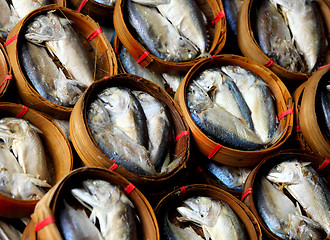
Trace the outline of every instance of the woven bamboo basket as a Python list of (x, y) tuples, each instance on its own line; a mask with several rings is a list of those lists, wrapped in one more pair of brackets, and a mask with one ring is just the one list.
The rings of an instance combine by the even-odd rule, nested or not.
[[(219, 53), (225, 44), (226, 38), (226, 22), (225, 17), (219, 18), (219, 16), (224, 16), (224, 8), (223, 10), (222, 2), (218, 0), (198, 0), (197, 3), (205, 15), (208, 21), (207, 28), (211, 41), (208, 52), (212, 55)], [(147, 51), (147, 50), (137, 39), (134, 35), (132, 28), (129, 24), (127, 19), (126, 4), (126, 0), (118, 0), (115, 7), (114, 14), (114, 26), (119, 39), (131, 55), (138, 61), (142, 55), (143, 57)], [(147, 67), (156, 72), (186, 71), (197, 62), (200, 60), (198, 59), (186, 62), (173, 62), (165, 61), (149, 53), (142, 61), (140, 64), (143, 67)], [(215, 25), (211, 23), (215, 19)]]
[[(254, 3), (257, 1), (250, 0), (246, 0), (243, 4), (239, 14), (238, 23), (238, 43), (241, 50), (244, 56), (248, 57), (261, 64), (267, 66), (279, 77), (288, 85), (295, 87), (299, 86), (303, 82), (308, 79), (308, 75), (303, 73), (298, 72), (290, 71), (284, 68), (277, 64), (272, 64), (269, 57), (266, 56), (259, 46), (253, 32), (251, 23), (252, 21), (251, 12), (254, 7)], [(330, 5), (328, 1), (319, 0), (318, 3), (322, 11), (326, 26), (326, 29), (329, 34), (330, 30)], [(328, 48), (328, 52), (324, 63), (328, 63), (330, 59), (330, 52)]]
[[(78, 101), (73, 110), (70, 119), (70, 134), (73, 145), (84, 164), (91, 167), (102, 167), (108, 169), (113, 169), (116, 164), (103, 153), (94, 140), (88, 127), (86, 113), (88, 107), (94, 96), (102, 90), (108, 87), (115, 86), (120, 87), (125, 87), (136, 90), (144, 91), (150, 94), (164, 104), (168, 112), (172, 119), (173, 127), (176, 137), (183, 133), (187, 133), (189, 130), (183, 118), (178, 106), (174, 102), (172, 98), (162, 89), (152, 82), (136, 76), (127, 74), (119, 74), (104, 80), (97, 81), (89, 87)], [(187, 167), (190, 151), (190, 135), (181, 135), (182, 137), (175, 141), (173, 151), (172, 159), (182, 158), (176, 167), (168, 173), (156, 176), (150, 176), (140, 175), (129, 171), (120, 166), (114, 170), (136, 185), (143, 192), (145, 191), (149, 193), (156, 192), (168, 187), (177, 180), (183, 170)]]
[(55, 118), (62, 119), (68, 119), (73, 108), (74, 107), (66, 107), (55, 104), (42, 97), (34, 88), (30, 83), (21, 67), (19, 55), (20, 47), (20, 42), (25, 40), (24, 39), (25, 26), (35, 17), (53, 10), (72, 21), (72, 25), (75, 30), (82, 39), (87, 52), (94, 66), (95, 66), (94, 79), (98, 79), (105, 75), (110, 76), (117, 73), (117, 62), (112, 48), (109, 42), (105, 37), (103, 33), (98, 34), (89, 41), (86, 40), (90, 35), (101, 27), (93, 20), (89, 17), (70, 9), (61, 7), (51, 6), (45, 6), (32, 12), (19, 22), (11, 31), (7, 39), (7, 44), (6, 48), (17, 84), (17, 88), (20, 100), (26, 105), (30, 106)]
[(163, 233), (162, 225), (164, 216), (166, 211), (170, 209), (175, 210), (175, 208), (181, 205), (184, 200), (190, 198), (190, 197), (203, 196), (209, 197), (223, 201), (227, 203), (237, 215), (243, 224), (245, 228), (247, 236), (247, 239), (262, 239), (262, 234), (261, 229), (256, 219), (251, 211), (240, 201), (235, 197), (229, 193), (217, 187), (205, 184), (191, 184), (193, 185), (184, 186), (173, 191), (166, 195), (158, 204), (155, 209), (155, 211), (158, 221), (160, 230), (161, 238)]
[(257, 210), (255, 202), (255, 192), (254, 190), (258, 180), (263, 175), (267, 173), (272, 167), (281, 162), (287, 159), (294, 158), (304, 162), (310, 162), (313, 168), (318, 170), (322, 177), (329, 183), (330, 177), (329, 166), (323, 168), (322, 166), (324, 163), (324, 159), (311, 154), (308, 152), (301, 150), (295, 150), (286, 150), (271, 154), (265, 157), (260, 164), (256, 167), (254, 169), (249, 176), (244, 186), (243, 193), (247, 193), (242, 201), (247, 205), (257, 219), (262, 229), (265, 234), (269, 239), (273, 239), (282, 240), (282, 238), (278, 236), (269, 229), (262, 219)]
[[(41, 130), (40, 136), (46, 152), (48, 164), (52, 169), (52, 173), (53, 179), (50, 185), (53, 185), (72, 170), (73, 162), (73, 154), (69, 143), (63, 133), (51, 119), (37, 111), (19, 104), (3, 102), (0, 105), (1, 118), (6, 117), (20, 117), (28, 121)], [(17, 218), (26, 217), (33, 212), (35, 206), (39, 200), (26, 200), (16, 199), (2, 193), (0, 193), (0, 216), (11, 218)]]
[(316, 103), (316, 96), (318, 87), (323, 76), (328, 79), (330, 71), (330, 65), (329, 67), (324, 68), (313, 73), (313, 74), (306, 83), (301, 99), (300, 107), (299, 118), (299, 124), (303, 137), (308, 145), (312, 150), (316, 154), (326, 158), (330, 158), (330, 143), (324, 135), (320, 126), (317, 120), (316, 107), (318, 107)]
[[(272, 72), (268, 69), (250, 59), (244, 57), (233, 55), (220, 55), (210, 59), (206, 59), (195, 64), (189, 71), (180, 85), (175, 95), (175, 100), (179, 105), (183, 113), (183, 115), (191, 130), (194, 141), (201, 152), (210, 159), (232, 166), (241, 167), (245, 167), (257, 165), (263, 157), (274, 151), (278, 150), (289, 137), (292, 131), (293, 121), (293, 115), (289, 114), (279, 120), (279, 125), (283, 133), (278, 141), (274, 144), (265, 149), (253, 151), (244, 151), (230, 148), (219, 144), (207, 137), (195, 123), (193, 120), (187, 107), (186, 92), (189, 81), (199, 74), (202, 70), (215, 67), (219, 67), (225, 65), (231, 65), (243, 67), (260, 77), (263, 81), (267, 83), (275, 99), (275, 105), (278, 116), (287, 111), (293, 111), (293, 105), (290, 93), (280, 79)], [(219, 150), (214, 153), (215, 149)]]
[[(116, 173), (99, 168), (86, 168), (84, 167), (76, 169), (67, 175), (43, 197), (37, 205), (34, 212), (31, 216), (31, 220), (25, 229), (23, 233), (22, 239), (27, 240), (27, 239), (50, 240), (59, 240), (63, 239), (59, 229), (56, 224), (60, 205), (63, 197), (67, 198), (71, 195), (70, 190), (76, 187), (80, 187), (81, 182), (87, 179), (98, 179), (106, 181), (123, 189), (123, 190), (130, 186), (132, 186), (130, 182), (123, 177)], [(139, 235), (139, 239), (159, 240), (159, 232), (158, 225), (155, 214), (148, 201), (140, 191), (135, 187), (131, 192), (127, 193), (128, 198), (132, 201), (136, 213), (140, 221), (137, 225), (137, 231)], [(36, 232), (36, 225), (41, 222), (47, 221), (50, 218), (55, 218), (55, 221), (45, 226)]]
[(9, 58), (7, 53), (3, 45), (3, 44), (0, 43), (0, 70), (1, 68), (0, 75), (0, 98), (2, 98), (6, 93), (10, 87), (13, 80), (12, 79), (12, 68), (9, 63)]

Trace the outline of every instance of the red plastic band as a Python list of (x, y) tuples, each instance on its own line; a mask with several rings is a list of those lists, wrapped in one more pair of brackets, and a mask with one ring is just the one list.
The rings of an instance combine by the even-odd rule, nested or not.
[(180, 188), (181, 191), (180, 192), (180, 196), (182, 199), (185, 195), (186, 193), (186, 189), (187, 190), (185, 186), (183, 186), (181, 187)]
[(0, 87), (8, 80), (13, 78), (14, 77), (10, 75), (6, 75), (2, 82), (0, 83)]
[(298, 133), (302, 132), (301, 131), (300, 125), (297, 125), (296, 128), (296, 132)]
[(117, 55), (119, 52), (118, 48), (114, 48), (114, 51)]
[(329, 165), (330, 161), (330, 159), (326, 158), (324, 162), (317, 168), (317, 171), (321, 171), (322, 170), (328, 165)]
[(107, 76), (102, 79), (107, 80), (111, 78)]
[(22, 118), (28, 110), (29, 108), (25, 106), (24, 105), (20, 112), (16, 115), (16, 118)]
[(118, 168), (119, 165), (116, 163), (115, 164), (115, 159), (112, 159), (113, 165), (108, 169), (111, 171), (113, 171)]
[(140, 57), (137, 61), (138, 64), (140, 64), (149, 54), (148, 50), (147, 52), (146, 50)]
[(39, 231), (46, 226), (50, 224), (55, 222), (55, 217), (53, 216), (49, 216), (51, 217), (48, 217), (43, 220), (37, 224), (35, 226), (35, 231), (37, 232)]
[(101, 33), (104, 31), (100, 28), (99, 28), (97, 29), (87, 37), (85, 38), (89, 41), (91, 41), (93, 39)]
[(268, 68), (276, 63), (272, 60), (270, 58), (268, 61), (264, 66)]
[(208, 156), (208, 159), (211, 159), (221, 148), (223, 146), (218, 143), (215, 147), (210, 153)]
[(89, 0), (82, 0), (82, 1), (78, 9), (77, 8), (77, 12), (81, 12), (81, 11), (84, 7), (88, 1)]
[(15, 35), (6, 41), (4, 44), (5, 48), (7, 46), (15, 40), (19, 39), (18, 38), (18, 34)]
[(217, 16), (213, 19), (211, 23), (214, 25), (221, 19), (224, 17), (225, 17), (225, 13), (223, 9), (222, 11), (219, 12)]
[(190, 131), (184, 131), (182, 132), (178, 135), (177, 135), (175, 140), (177, 141), (181, 138), (186, 135), (190, 135)]
[(278, 120), (280, 120), (284, 117), (289, 114), (293, 114), (294, 113), (294, 109), (287, 109), (287, 110), (283, 112), (278, 116)]
[(129, 195), (135, 188), (135, 187), (131, 182), (125, 189), (126, 194)]
[(330, 66), (330, 62), (329, 64), (319, 67), (318, 70), (321, 70), (322, 69)]
[(250, 193), (251, 195), (253, 191), (252, 188), (248, 188), (247, 190), (242, 197), (241, 200), (242, 202)]

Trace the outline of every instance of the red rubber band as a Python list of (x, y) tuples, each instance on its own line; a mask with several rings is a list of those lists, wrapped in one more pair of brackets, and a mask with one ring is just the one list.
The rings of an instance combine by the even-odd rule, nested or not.
[(131, 182), (125, 189), (126, 194), (129, 195), (135, 188), (135, 187)]
[(241, 200), (242, 202), (250, 193), (251, 195), (253, 191), (252, 188), (248, 188), (242, 197)]
[(330, 62), (329, 64), (319, 67), (318, 70), (321, 70), (322, 69), (330, 66)]
[(270, 58), (268, 61), (264, 66), (268, 68), (276, 63), (272, 60)]
[(224, 17), (225, 17), (225, 13), (223, 9), (222, 11), (220, 11), (216, 17), (210, 22), (214, 25), (220, 20)]
[(6, 75), (2, 82), (0, 84), (0, 88), (7, 80), (12, 79), (13, 79), (13, 76), (11, 75)]
[(178, 135), (177, 135), (175, 140), (177, 141), (181, 138), (186, 135), (190, 135), (190, 131), (184, 131), (182, 132)]
[(24, 105), (20, 112), (16, 115), (16, 118), (22, 118), (28, 110), (29, 108), (25, 106)]
[(187, 190), (185, 186), (181, 186), (183, 187), (180, 187), (180, 198), (183, 198), (185, 195)]
[(294, 109), (287, 109), (287, 110), (283, 112), (278, 116), (278, 120), (280, 121), (281, 119), (289, 114), (293, 114), (294, 113)]
[(296, 128), (296, 132), (298, 133), (302, 132), (301, 131), (300, 125), (297, 125)]
[(99, 28), (97, 29), (87, 37), (85, 38), (89, 41), (91, 41), (93, 39), (101, 33), (104, 31), (100, 28)]
[(4, 44), (5, 48), (7, 46), (15, 40), (19, 39), (18, 38), (18, 34), (15, 35), (6, 41)]
[(117, 55), (119, 52), (118, 48), (114, 48), (114, 51)]
[(146, 50), (140, 57), (137, 61), (138, 64), (140, 64), (149, 54), (148, 50), (147, 52)]
[(328, 165), (329, 165), (330, 161), (330, 159), (326, 158), (322, 164), (317, 168), (317, 171), (321, 171), (322, 170)]
[(39, 231), (46, 226), (50, 224), (55, 222), (55, 217), (53, 216), (49, 216), (51, 217), (48, 217), (43, 220), (37, 224), (35, 226), (35, 231), (37, 232)]
[(215, 147), (210, 153), (208, 156), (208, 159), (210, 159), (221, 149), (222, 145), (218, 143)]
[(108, 169), (111, 171), (113, 171), (118, 168), (119, 165), (116, 163), (115, 164), (115, 159), (112, 159), (113, 165)]
[(77, 12), (81, 12), (81, 11), (87, 3), (89, 1), (87, 0), (82, 0), (82, 1), (78, 9), (77, 8)]

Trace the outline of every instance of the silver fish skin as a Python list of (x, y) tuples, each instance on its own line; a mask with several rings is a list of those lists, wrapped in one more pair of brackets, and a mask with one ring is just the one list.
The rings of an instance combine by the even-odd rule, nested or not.
[(199, 196), (185, 200), (182, 207), (178, 207), (177, 211), (183, 216), (178, 218), (179, 221), (191, 221), (202, 228), (204, 235), (206, 239), (247, 239), (245, 233), (244, 227), (235, 213), (228, 204), (220, 200), (215, 200), (208, 197)]
[(90, 129), (94, 139), (100, 148), (110, 159), (114, 159), (116, 163), (128, 170), (142, 175), (155, 175), (157, 174), (155, 169), (149, 158), (149, 154), (146, 148), (140, 145), (134, 141), (121, 130), (116, 127), (111, 123), (109, 114), (101, 101), (94, 101), (91, 105), (87, 115), (89, 129)]
[(104, 239), (133, 240), (137, 239), (136, 225), (135, 223), (133, 205), (120, 188), (109, 183), (103, 180), (93, 179), (89, 179), (84, 181), (83, 182), (83, 189), (77, 188), (72, 189), (71, 192), (76, 199), (91, 211), (90, 218), (95, 225), (97, 219), (100, 225), (100, 231)]
[(0, 219), (0, 239), (3, 240), (16, 240), (21, 239), (22, 235), (22, 233), (16, 229), (13, 225), (10, 224), (5, 222), (5, 220)]
[(110, 87), (105, 89), (98, 94), (98, 98), (102, 101), (110, 117), (110, 120), (114, 126), (121, 130), (134, 141), (142, 146), (147, 147), (148, 145), (148, 130), (146, 117), (144, 113), (143, 109), (140, 103), (132, 93), (129, 89), (123, 88), (114, 87)]
[(277, 165), (271, 169), (266, 178), (272, 182), (280, 184), (297, 200), (311, 219), (320, 224), (329, 237), (330, 233), (330, 193), (328, 186), (308, 163), (303, 163), (296, 160), (292, 160), (290, 161), (285, 161)]
[(50, 1), (48, 0), (23, 0), (25, 1), (19, 0), (11, 0), (12, 5), (18, 15), (21, 19), (34, 10), (45, 5), (50, 4)]
[(226, 15), (226, 19), (228, 22), (231, 29), (234, 33), (236, 36), (237, 34), (238, 16), (240, 9), (244, 2), (244, 0), (224, 0), (223, 3)]
[(40, 43), (44, 42), (48, 50), (59, 59), (60, 63), (64, 66), (73, 79), (79, 80), (83, 84), (87, 86), (91, 85), (94, 81), (93, 63), (92, 65), (88, 56), (79, 37), (67, 19), (59, 17), (54, 12), (48, 12), (47, 15), (42, 15), (35, 18), (27, 27), (25, 38), (31, 42)]
[(259, 6), (257, 10), (257, 27), (256, 29), (260, 47), (265, 54), (274, 61), (281, 66), (291, 71), (300, 72), (305, 72), (305, 64), (302, 58), (294, 45), (294, 40), (293, 40), (288, 26), (285, 21), (285, 20), (271, 0), (261, 1)]
[(266, 143), (270, 141), (273, 137), (276, 131), (277, 125), (277, 118), (274, 100), (273, 96), (266, 83), (260, 78), (256, 76), (249, 71), (243, 68), (236, 66), (224, 66), (220, 68), (227, 74), (235, 81), (238, 88), (242, 94), (245, 101), (247, 105), (251, 112), (251, 117), (253, 122), (254, 130), (260, 138), (262, 142)]
[(135, 3), (130, 0), (127, 3), (128, 15), (130, 23), (136, 31), (142, 41), (150, 52), (157, 57), (166, 61), (180, 62), (189, 61), (195, 58), (199, 54), (197, 47), (188, 39), (183, 36), (181, 36), (177, 29), (163, 16), (153, 7), (149, 7)]
[(171, 88), (174, 93), (176, 92), (183, 78), (182, 74), (181, 74), (177, 72), (173, 72), (169, 73), (161, 73), (162, 77), (165, 81), (167, 85)]
[(145, 92), (139, 91), (133, 91), (133, 93), (137, 98), (141, 104), (143, 110), (145, 114), (147, 123), (149, 139), (148, 149), (150, 156), (150, 160), (153, 164), (157, 172), (160, 172), (162, 166), (165, 159), (168, 154), (170, 146), (170, 142), (171, 134), (172, 129), (167, 115), (166, 110), (162, 104), (155, 98), (149, 94)]
[(286, 239), (321, 239), (321, 234), (313, 227), (317, 224), (303, 216), (301, 213), (291, 200), (279, 189), (272, 184), (266, 177), (262, 176), (258, 184), (258, 189), (256, 193), (256, 204), (258, 212), (262, 218), (264, 222), (270, 230), (280, 237)]
[(100, 240), (104, 240), (100, 232), (97, 228), (91, 221), (88, 217), (85, 211), (81, 209), (75, 209), (64, 201), (63, 206), (59, 211), (58, 216), (59, 214), (59, 221), (58, 225), (65, 240), (88, 240), (93, 239)]
[(229, 147), (245, 150), (253, 150), (262, 148), (264, 144), (256, 134), (255, 132), (250, 129), (247, 125), (224, 109), (218, 105), (213, 103), (205, 91), (195, 84), (192, 83), (188, 86), (187, 97), (188, 108), (194, 121), (204, 133), (213, 139)]
[(328, 80), (326, 84), (319, 85), (320, 90), (319, 91), (319, 101), (321, 106), (321, 110), (319, 115), (316, 115), (323, 120), (319, 120), (322, 122), (323, 122), (324, 130), (326, 138), (330, 139), (330, 80)]
[(276, 3), (280, 5), (283, 14), (292, 33), (295, 44), (302, 55), (307, 65), (306, 73), (309, 73), (316, 69), (321, 62), (322, 62), (326, 52), (327, 46), (326, 36), (323, 24), (322, 16), (319, 8), (317, 3), (313, 1), (292, 1), (295, 2), (299, 2), (288, 8), (286, 4), (282, 5), (278, 0), (272, 0)]
[(116, 0), (96, 0), (94, 1), (108, 6), (114, 6), (116, 2)]
[(170, 2), (170, 0), (132, 0), (133, 2), (143, 5), (147, 6), (151, 6), (155, 7), (160, 4), (166, 4)]
[(0, 12), (1, 16), (0, 21), (0, 36), (4, 38), (6, 38), (7, 37), (9, 32), (11, 29), (15, 24), (11, 22), (11, 9), (9, 6), (9, 5), (6, 0), (0, 0)]
[(161, 75), (160, 73), (157, 73), (146, 68), (141, 67), (141, 65), (136, 62), (136, 61), (127, 50), (125, 47), (122, 47), (120, 53), (119, 52), (120, 61), (124, 68), (127, 73), (136, 75), (144, 78), (153, 82), (159, 86), (160, 87), (164, 89), (164, 80)]

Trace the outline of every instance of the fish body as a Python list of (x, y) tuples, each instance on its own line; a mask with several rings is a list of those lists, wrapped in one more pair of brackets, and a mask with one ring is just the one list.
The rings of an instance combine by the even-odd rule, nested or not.
[(76, 199), (82, 203), (85, 207), (91, 211), (90, 218), (95, 225), (97, 219), (100, 225), (100, 231), (104, 239), (133, 240), (137, 240), (137, 235), (132, 202), (128, 199), (121, 189), (105, 181), (88, 179), (83, 182), (83, 189), (77, 188), (71, 190), (71, 192)]
[(306, 212), (310, 218), (319, 224), (320, 224), (329, 237), (330, 233), (330, 192), (327, 185), (315, 171), (307, 164), (295, 160), (283, 162), (275, 166), (267, 175), (267, 179), (273, 182), (280, 184), (296, 199)]
[(234, 33), (236, 35), (237, 35), (238, 17), (240, 9), (244, 2), (244, 0), (224, 0), (223, 3), (226, 15), (226, 19), (228, 22), (231, 29)]
[(14, 240), (21, 239), (22, 235), (22, 233), (16, 229), (13, 225), (10, 224), (5, 222), (5, 220), (1, 220), (0, 218), (0, 239), (5, 240)]
[(161, 73), (161, 74), (163, 78), (167, 84), (171, 89), (174, 93), (176, 92), (183, 78), (180, 74), (181, 73), (173, 72), (171, 73)]
[(96, 0), (94, 1), (108, 6), (114, 6), (116, 2), (116, 0)]
[(321, 123), (321, 126), (324, 126), (324, 135), (328, 138), (326, 139), (330, 139), (330, 84), (329, 79), (327, 83), (328, 84), (323, 84), (320, 86), (318, 87), (320, 88), (319, 93), (319, 98), (318, 102), (320, 103), (321, 109), (318, 119)]
[(23, 0), (25, 1), (19, 0), (11, 0), (12, 5), (18, 15), (21, 19), (34, 10), (40, 7), (51, 3), (50, 2), (49, 0)]
[(6, 0), (1, 0), (0, 3), (0, 12), (1, 16), (0, 21), (0, 33), (1, 37), (6, 38), (8, 34), (11, 29), (15, 24), (11, 22), (11, 12), (12, 12), (10, 7)]
[(154, 7), (150, 7), (135, 3), (130, 0), (127, 3), (128, 15), (130, 23), (134, 28), (142, 41), (150, 52), (157, 57), (166, 61), (172, 61), (176, 62), (189, 61), (195, 58), (198, 54), (198, 50), (194, 44), (188, 39), (183, 36), (181, 36), (177, 29), (163, 16)]

